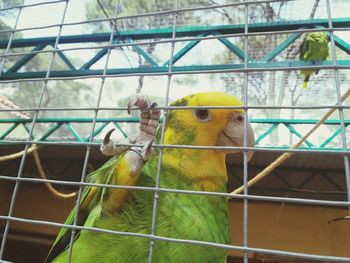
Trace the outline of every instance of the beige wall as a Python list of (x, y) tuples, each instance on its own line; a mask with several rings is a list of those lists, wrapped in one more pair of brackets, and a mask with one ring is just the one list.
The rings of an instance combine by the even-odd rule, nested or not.
[[(314, 206), (307, 206), (273, 203), (265, 203), (249, 202), (249, 246), (263, 248), (275, 249), (327, 255), (350, 257), (350, 221), (343, 221), (331, 224), (326, 223), (331, 219), (347, 215), (347, 210), (342, 208)], [(50, 193), (46, 189), (42, 184), (23, 184), (20, 188), (16, 203), (15, 216), (34, 219), (60, 222), (64, 221), (72, 206), (75, 201), (74, 199), (64, 200), (56, 198)], [(232, 202), (229, 204), (232, 229), (232, 239), (234, 245), (242, 245), (243, 235), (243, 206), (241, 202)], [(22, 223), (11, 223), (11, 227), (17, 230), (21, 230), (47, 234), (56, 234), (58, 228), (48, 226)], [(0, 180), (0, 213), (4, 215), (9, 199), (9, 194), (12, 194), (10, 185), (7, 181)], [(241, 253), (231, 251), (231, 254), (237, 255), (241, 255)]]
[[(350, 257), (350, 221), (339, 221), (335, 223), (329, 224), (329, 220), (347, 215), (348, 211), (347, 209), (332, 207), (310, 206), (306, 206), (286, 204), (282, 205), (278, 203), (250, 203), (248, 213), (249, 218), (248, 225), (248, 245), (254, 247), (293, 251), (308, 253), (337, 256)], [(234, 245), (243, 245), (243, 203), (230, 203), (230, 215), (232, 230), (232, 239)]]

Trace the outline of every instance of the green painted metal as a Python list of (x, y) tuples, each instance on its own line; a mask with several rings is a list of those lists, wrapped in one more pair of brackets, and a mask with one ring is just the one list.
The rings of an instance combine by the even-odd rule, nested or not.
[(72, 63), (64, 54), (63, 52), (59, 51), (57, 52), (59, 56), (68, 67), (71, 70), (76, 70), (75, 66)]
[(300, 37), (301, 33), (294, 33), (289, 36), (289, 37), (276, 47), (268, 54), (263, 58), (261, 60), (266, 62), (270, 62), (273, 59), (279, 54), (283, 51), (291, 44), (297, 39)]
[[(243, 51), (229, 40), (226, 38), (218, 38), (219, 41), (223, 44), (232, 52), (237, 56), (243, 61), (244, 61), (245, 57), (245, 55)], [(250, 61), (254, 61), (248, 54), (247, 58), (248, 62)], [(216, 32), (212, 35), (220, 35), (220, 33), (218, 32)]]
[[(9, 68), (6, 72), (17, 72), (20, 68), (26, 64), (33, 58), (38, 54), (36, 53), (32, 53), (24, 56), (16, 62), (13, 66)], [(37, 51), (44, 49), (47, 45), (48, 44), (38, 44), (38, 45), (34, 47), (30, 52)]]
[[(248, 69), (252, 69), (261, 70), (265, 68), (277, 70), (282, 68), (315, 66), (313, 63), (305, 61), (290, 61), (274, 62), (273, 59), (284, 50), (302, 34), (294, 33), (274, 49), (260, 61), (256, 62), (253, 58), (248, 57)], [(277, 31), (282, 34), (287, 30), (294, 30), (303, 28), (328, 27), (328, 19), (315, 19), (311, 20), (281, 21), (275, 22), (249, 24), (248, 27), (249, 32), (266, 32)], [(176, 34), (177, 39), (189, 37), (202, 37), (210, 35), (220, 35), (224, 36), (229, 34), (231, 38), (235, 34), (244, 33), (244, 24), (236, 25), (198, 26), (177, 27)], [(98, 69), (92, 70), (89, 68), (107, 53), (107, 48), (102, 48), (79, 69), (75, 70), (73, 63), (62, 53), (58, 51), (59, 55), (68, 66), (70, 70), (54, 70), (50, 73), (50, 77), (56, 77), (60, 78), (99, 75), (103, 74), (103, 69)], [(120, 43), (133, 42), (137, 40), (170, 39), (173, 33), (171, 27), (158, 29), (126, 31), (122, 32), (118, 31), (114, 36), (113, 43)], [(133, 74), (152, 74), (167, 73), (169, 70), (169, 60), (162, 66), (159, 67), (155, 59), (138, 45), (132, 47), (152, 65), (149, 67), (109, 68), (106, 75)], [(16, 63), (16, 68), (2, 73), (0, 80), (32, 79), (45, 77), (46, 72), (17, 72), (17, 70), (28, 62), (36, 54), (29, 54)], [(244, 69), (244, 63), (239, 64), (200, 65), (182, 66), (173, 66), (172, 71), (176, 73), (188, 72), (228, 70), (239, 70)], [(87, 43), (85, 42), (98, 43), (109, 41), (110, 33), (97, 33), (95, 34), (88, 34), (65, 36), (61, 36), (59, 44)], [(12, 42), (11, 48), (32, 46), (38, 48), (39, 45), (53, 45), (56, 39), (55, 37), (41, 38), (17, 39)], [(180, 59), (196, 46), (202, 39), (191, 41), (176, 53), (172, 58), (173, 64)], [(244, 52), (225, 37), (221, 37), (217, 40), (222, 42), (229, 50), (243, 60), (245, 56)], [(332, 20), (334, 28), (344, 28), (350, 26), (350, 18), (337, 18)], [(341, 49), (350, 54), (350, 44), (336, 36), (335, 41), (337, 46)], [(340, 68), (350, 68), (350, 60), (345, 60), (336, 62)], [(315, 62), (316, 65), (325, 66), (332, 66), (332, 61)], [(0, 48), (6, 48), (8, 40), (0, 40)], [(148, 43), (152, 44), (152, 40)]]
[(106, 54), (107, 54), (108, 50), (107, 48), (104, 48), (102, 49), (95, 54), (91, 59), (82, 66), (81, 66), (80, 70), (86, 70), (88, 69), (100, 59)]
[[(268, 62), (248, 63), (248, 70), (257, 71), (262, 71), (265, 69), (278, 71), (292, 67), (295, 68), (312, 66), (312, 68), (325, 66), (326, 67), (333, 68), (333, 61), (319, 61), (314, 63), (306, 61), (287, 61), (285, 62)], [(240, 64), (228, 64), (206, 65), (180, 66), (175, 66), (172, 68), (172, 72), (177, 73), (196, 72), (207, 71), (205, 72), (228, 70), (244, 70), (244, 63)], [(168, 73), (168, 67), (160, 67), (151, 67), (129, 68), (108, 69), (106, 72), (106, 76), (136, 74), (151, 74)], [(50, 72), (50, 78), (57, 78), (89, 76), (98, 76), (103, 74), (103, 69), (98, 69), (96, 70), (89, 70), (63, 71), (59, 70)], [(46, 71), (40, 71), (36, 72), (3, 73), (0, 80), (31, 79), (40, 78), (44, 78), (46, 74)], [(337, 60), (336, 66), (340, 69), (350, 69), (350, 60)]]
[[(62, 123), (60, 124), (67, 123), (92, 123), (94, 119), (90, 118), (54, 118), (51, 117), (47, 118), (37, 118), (36, 123)], [(130, 122), (134, 123), (139, 121), (139, 118), (136, 118), (128, 117), (126, 118), (98, 118), (97, 117), (96, 122), (101, 123), (105, 123), (106, 121), (108, 125), (109, 122), (121, 122), (130, 123)], [(7, 119), (0, 119), (0, 123), (30, 123), (34, 120), (32, 119), (24, 119), (11, 118)]]
[[(293, 134), (294, 134), (301, 139), (303, 137), (294, 127), (289, 124), (285, 124), (285, 125), (292, 133)], [(307, 140), (305, 140), (305, 144), (309, 147), (314, 147), (314, 145), (310, 142)]]
[[(249, 32), (264, 32), (279, 31), (294, 30), (302, 28), (312, 28), (316, 26), (320, 26), (328, 28), (328, 19), (317, 19), (309, 20), (284, 21), (259, 23), (254, 23), (248, 24), (248, 28)], [(199, 26), (176, 27), (176, 38), (187, 37), (193, 37), (203, 33), (205, 33), (210, 35), (217, 32), (223, 35), (230, 34), (244, 33), (245, 24), (238, 24), (234, 25)], [(130, 39), (137, 40), (171, 38), (173, 31), (171, 27), (156, 29), (136, 30), (120, 32), (114, 35), (114, 40), (119, 40)], [(60, 38), (60, 44), (84, 43), (91, 42), (108, 42), (110, 37), (109, 31), (104, 33), (86, 34), (62, 36)], [(13, 41), (11, 47), (21, 47), (36, 46), (38, 43), (50, 45), (55, 43), (56, 37), (44, 37), (40, 38), (17, 39)], [(334, 18), (332, 21), (334, 28), (343, 28), (350, 27), (350, 17), (344, 18)], [(7, 46), (7, 40), (0, 40), (0, 48), (5, 49)]]
[(119, 122), (114, 122), (114, 124), (117, 128), (123, 135), (126, 139), (128, 135), (127, 134), (120, 126), (118, 123)]
[(266, 136), (272, 133), (278, 126), (278, 124), (273, 124), (268, 130), (258, 137), (258, 138), (255, 143), (258, 144), (259, 144), (259, 142), (263, 140)]
[[(104, 123), (101, 124), (103, 125), (99, 125), (101, 126), (97, 128), (93, 133), (92, 138), (93, 138), (97, 135), (109, 124), (108, 122), (104, 122)], [(85, 142), (88, 142), (90, 138), (88, 137), (82, 140)]]
[[(36, 141), (43, 141), (50, 140), (49, 137), (63, 125), (67, 126), (73, 136), (73, 141), (81, 142), (85, 142), (89, 141), (89, 138), (82, 138), (76, 129), (71, 125), (74, 123), (93, 123), (93, 118), (39, 118), (35, 121), (37, 125), (41, 123), (44, 124), (53, 123), (40, 139), (36, 139), (35, 133), (32, 139)], [(263, 139), (273, 132), (280, 125), (284, 125), (289, 129), (291, 133), (301, 138), (302, 134), (298, 132), (294, 125), (311, 125), (315, 124), (320, 120), (312, 119), (295, 119), (291, 120), (287, 119), (251, 119), (251, 123), (257, 125), (261, 124), (266, 125), (266, 124), (271, 125), (260, 135), (256, 141), (257, 147), (264, 148), (266, 147), (262, 145), (259, 145)], [(139, 118), (127, 118), (97, 118), (95, 123), (102, 123), (99, 127), (95, 129), (92, 140), (97, 135), (101, 133), (106, 126), (111, 123), (121, 132), (124, 137), (127, 137), (127, 134), (120, 125), (122, 123), (139, 123)], [(0, 143), (12, 143), (11, 138), (6, 140), (6, 142), (1, 142), (3, 140), (19, 125), (23, 125), (29, 134), (29, 129), (25, 126), (33, 121), (30, 119), (0, 119), (0, 123), (5, 124), (13, 124), (2, 134), (0, 133)], [(339, 128), (329, 137), (317, 146), (306, 140), (306, 146), (301, 147), (300, 149), (315, 149), (320, 150), (324, 149), (333, 150), (345, 150), (338, 147), (326, 147), (340, 133), (341, 129)], [(340, 125), (340, 120), (327, 120), (323, 125)], [(267, 148), (282, 149), (286, 149), (289, 147), (281, 146), (276, 146), (270, 147)], [(345, 126), (350, 125), (350, 119), (344, 120)], [(54, 139), (62, 142), (62, 139), (56, 138)], [(72, 139), (67, 140), (72, 142)], [(43, 129), (44, 125), (40, 127)]]
[[(186, 54), (197, 45), (200, 41), (201, 40), (193, 40), (195, 41), (191, 41), (187, 44), (174, 55), (172, 59), (172, 64), (174, 64)], [(163, 64), (164, 67), (168, 67), (170, 62), (170, 60), (169, 60)], [(206, 33), (202, 33), (196, 36), (197, 37), (203, 37), (207, 35)]]
[(334, 34), (335, 45), (345, 52), (350, 55), (350, 44), (345, 41), (339, 37), (335, 35)]
[[(263, 119), (258, 118), (250, 120), (254, 123), (271, 124), (315, 124), (319, 122), (319, 120), (317, 119)], [(324, 123), (324, 125), (339, 125), (341, 124), (340, 120), (334, 119), (329, 119), (331, 120), (326, 120)], [(345, 125), (349, 125), (350, 123), (350, 119), (345, 119), (344, 122)]]
[(320, 147), (326, 147), (326, 145), (328, 145), (335, 137), (341, 133), (341, 128), (338, 128), (335, 132), (320, 145)]
[[(27, 126), (26, 123), (22, 123), (22, 125), (25, 129), (28, 135), (30, 134), (30, 130)], [(32, 133), (31, 138), (32, 141), (34, 139), (34, 135)]]
[[(49, 129), (39, 140), (40, 141), (44, 141), (57, 130), (61, 127), (63, 123), (57, 122), (59, 123), (57, 123), (51, 127)], [(38, 123), (40, 123), (39, 121)]]
[(66, 123), (65, 125), (66, 125), (70, 132), (71, 132), (78, 142), (82, 142), (84, 141), (80, 136), (78, 133), (73, 127), (70, 123)]
[(148, 61), (153, 67), (157, 67), (159, 66), (156, 61), (151, 57), (153, 56), (150, 56), (148, 52), (147, 52), (139, 46), (135, 45), (137, 46), (133, 46), (134, 50), (137, 50), (135, 51), (147, 60), (145, 61)]
[[(260, 124), (315, 124), (320, 121), (317, 119), (268, 119), (254, 118), (249, 120), (250, 122)], [(94, 118), (86, 118), (82, 117), (78, 118), (60, 118), (47, 117), (43, 118), (37, 118), (36, 123), (92, 123)], [(139, 118), (135, 117), (119, 117), (117, 118), (97, 118), (96, 121), (98, 123), (129, 123), (135, 123), (139, 122)], [(32, 119), (5, 118), (7, 119), (0, 119), (0, 123), (30, 123), (34, 120)], [(333, 119), (324, 121), (324, 125), (339, 125), (341, 124), (340, 120), (336, 119)], [(344, 122), (345, 126), (350, 124), (350, 119), (345, 119)]]
[(14, 123), (11, 127), (6, 130), (1, 136), (0, 134), (0, 140), (2, 140), (14, 130), (20, 123)]

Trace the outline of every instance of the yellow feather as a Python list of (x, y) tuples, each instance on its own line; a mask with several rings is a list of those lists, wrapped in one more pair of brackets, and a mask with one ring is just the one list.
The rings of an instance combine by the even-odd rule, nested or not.
[[(113, 181), (112, 185), (135, 185), (139, 177), (139, 174), (133, 176), (130, 171), (130, 167), (125, 156), (120, 159), (120, 163), (118, 165), (115, 169), (113, 176)], [(104, 211), (116, 211), (121, 208), (124, 203), (129, 195), (129, 190), (127, 189), (110, 188), (108, 191), (108, 195), (104, 203)]]
[[(183, 175), (192, 180), (195, 189), (206, 191), (216, 191), (227, 182), (227, 175), (225, 163), (225, 153), (217, 150), (172, 149), (164, 148), (163, 162), (177, 169), (181, 170)], [(243, 109), (210, 109), (211, 120), (207, 122), (200, 122), (194, 118), (193, 109), (186, 110), (176, 110), (171, 113), (173, 119), (181, 120), (181, 125), (185, 127), (181, 129), (168, 125), (166, 131), (164, 141), (165, 144), (184, 144), (189, 135), (189, 131), (195, 133), (193, 140), (187, 144), (199, 146), (215, 146), (217, 141), (218, 134), (228, 125), (229, 115), (235, 112), (243, 112)], [(206, 92), (188, 96), (184, 98), (188, 106), (243, 106), (242, 102), (235, 97), (225, 93), (215, 92)]]

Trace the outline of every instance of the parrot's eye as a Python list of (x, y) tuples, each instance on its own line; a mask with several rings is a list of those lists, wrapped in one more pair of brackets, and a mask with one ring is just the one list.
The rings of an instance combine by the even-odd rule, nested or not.
[(244, 116), (240, 114), (239, 113), (236, 117), (237, 121), (240, 123), (244, 123)]
[(202, 121), (206, 121), (210, 120), (211, 116), (209, 111), (206, 109), (195, 109), (194, 112), (194, 114), (198, 120)]

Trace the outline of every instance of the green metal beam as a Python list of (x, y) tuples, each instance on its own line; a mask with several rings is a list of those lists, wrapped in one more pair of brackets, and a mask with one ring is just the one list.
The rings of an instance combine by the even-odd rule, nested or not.
[[(74, 139), (78, 142), (85, 142), (89, 141), (89, 138), (82, 138), (72, 126), (73, 123), (92, 123), (94, 118), (38, 118), (35, 124), (46, 123), (52, 123), (53, 125), (49, 127), (47, 131), (39, 139), (31, 138), (40, 141), (45, 141), (57, 130), (63, 125), (66, 125), (73, 135)], [(270, 124), (271, 126), (256, 139), (256, 143), (260, 148), (267, 148), (264, 146), (260, 146), (258, 145), (266, 136), (270, 134), (281, 124), (286, 126), (292, 133), (300, 138), (303, 136), (291, 125), (310, 125), (318, 123), (319, 120), (313, 119), (296, 119), (292, 120), (286, 119), (250, 119), (251, 123), (256, 124)], [(135, 123), (139, 122), (139, 118), (133, 118), (97, 118), (96, 122), (102, 124), (93, 132), (93, 138), (101, 132), (108, 124), (113, 123), (117, 129), (121, 132), (124, 137), (127, 137), (127, 133), (120, 126), (121, 123)], [(0, 123), (5, 124), (13, 124), (10, 128), (0, 136), (0, 143), (19, 125), (23, 125), (29, 133), (29, 129), (25, 125), (32, 123), (32, 119), (0, 119)], [(300, 147), (300, 149), (307, 149), (309, 148), (321, 150), (343, 150), (345, 149), (334, 147), (325, 147), (340, 133), (341, 129), (339, 128), (328, 138), (318, 146), (314, 145), (308, 141), (306, 143), (307, 147)], [(340, 125), (340, 120), (326, 120), (324, 125)], [(273, 146), (274, 149), (287, 149), (287, 146)], [(350, 125), (350, 119), (344, 120), (345, 126)]]
[(14, 123), (11, 127), (7, 129), (4, 133), (0, 135), (0, 140), (2, 140), (14, 130), (20, 123)]
[[(219, 41), (227, 47), (227, 48), (241, 59), (244, 61), (245, 57), (245, 55), (243, 51), (238, 47), (230, 41), (228, 39), (224, 38), (218, 38)], [(254, 61), (249, 55), (247, 58), (248, 61)]]
[(300, 37), (301, 33), (293, 33), (285, 40), (275, 48), (268, 54), (263, 58), (260, 60), (267, 62), (269, 62), (288, 47), (291, 44), (297, 39)]
[[(201, 40), (193, 40), (195, 41), (191, 41), (187, 44), (174, 55), (172, 59), (172, 64), (174, 64), (186, 54), (197, 45), (200, 41)], [(169, 60), (163, 64), (164, 67), (168, 67), (170, 62), (170, 60)], [(196, 36), (198, 37), (203, 37), (207, 35), (206, 33), (202, 33), (198, 35)]]
[(146, 61), (147, 61), (152, 65), (150, 66), (157, 67), (159, 66), (155, 60), (153, 59), (151, 55), (139, 46), (135, 45), (137, 46), (133, 46), (134, 50), (143, 57), (144, 57)]
[[(94, 131), (92, 136), (93, 138), (101, 132), (109, 123), (110, 122), (104, 122), (103, 124)], [(88, 137), (82, 140), (85, 142), (88, 142), (90, 138)]]
[[(230, 37), (235, 34), (244, 32), (244, 24), (236, 25), (198, 26), (177, 27), (176, 34), (177, 39), (189, 37), (204, 37), (210, 35), (223, 35), (218, 40), (226, 46), (233, 53), (243, 60), (246, 54), (224, 36), (230, 34)], [(273, 59), (290, 45), (294, 41), (299, 37), (301, 33), (294, 33), (274, 49), (259, 62), (254, 61), (254, 58), (248, 57), (248, 69), (257, 70), (262, 70), (267, 67), (270, 70), (278, 70), (284, 68), (310, 66), (333, 66), (332, 61), (324, 61), (315, 63), (304, 61), (292, 61), (272, 62)], [(315, 19), (313, 20), (283, 21), (275, 22), (249, 24), (248, 27), (249, 32), (270, 32), (277, 31), (283, 35), (283, 31), (296, 29), (321, 27), (328, 28), (328, 19)], [(54, 78), (79, 77), (95, 75), (100, 76), (103, 72), (102, 68), (92, 70), (89, 68), (106, 54), (108, 50), (107, 48), (102, 48), (77, 71), (68, 57), (58, 50), (58, 54), (68, 66), (69, 70), (55, 70), (51, 71), (50, 77)], [(114, 36), (113, 43), (119, 43), (133, 42), (137, 40), (147, 40), (151, 45), (153, 39), (170, 39), (173, 33), (171, 27), (167, 28), (118, 32)], [(154, 58), (138, 45), (135, 45), (133, 49), (146, 59), (151, 65), (151, 67), (141, 67), (111, 68), (107, 70), (107, 75), (134, 74), (152, 74), (167, 73), (169, 70), (169, 60), (163, 66), (159, 66)], [(23, 66), (33, 57), (38, 53), (31, 53), (26, 55), (21, 59), (9, 70), (1, 73), (0, 80), (31, 79), (46, 77), (46, 72), (41, 71), (29, 72), (17, 72), (19, 68)], [(173, 66), (173, 72), (178, 73), (205, 71), (236, 70), (244, 69), (244, 63), (236, 64), (202, 65), (180, 66)], [(89, 34), (65, 36), (60, 37), (60, 47), (64, 44), (84, 43), (88, 42), (92, 43), (107, 42), (110, 37), (110, 33), (98, 33), (94, 34)], [(19, 39), (13, 40), (11, 47), (13, 48), (34, 46), (34, 51), (38, 51), (47, 45), (53, 45), (57, 37), (48, 37), (44, 38), (39, 38)], [(202, 39), (191, 41), (173, 56), (173, 64), (184, 56), (199, 43)], [(350, 26), (350, 18), (337, 18), (332, 21), (335, 28), (342, 28)], [(335, 36), (336, 45), (350, 55), (350, 44)], [(337, 61), (337, 66), (341, 68), (350, 68), (350, 59)], [(0, 40), (0, 48), (6, 48), (9, 40)]]
[[(26, 123), (22, 123), (22, 125), (26, 131), (28, 135), (30, 134), (30, 130), (27, 126)], [(34, 138), (34, 134), (31, 134), (31, 140), (35, 139)]]
[(59, 51), (57, 52), (59, 56), (68, 67), (71, 70), (76, 70), (76, 69), (70, 60), (66, 57), (62, 51)]
[(114, 124), (117, 128), (123, 135), (126, 139), (128, 135), (127, 134), (120, 126), (118, 123), (119, 122), (114, 122)]
[(335, 137), (341, 133), (341, 128), (338, 128), (335, 132), (320, 145), (320, 147), (324, 147), (330, 143)]
[[(268, 135), (272, 133), (278, 126), (279, 125), (274, 123), (270, 128), (261, 135), (260, 135), (256, 141), (256, 144), (259, 144), (260, 142), (261, 141)], [(251, 123), (255, 123), (252, 121), (251, 119)]]
[(107, 54), (108, 50), (107, 48), (102, 48), (104, 49), (99, 50), (91, 59), (82, 66), (81, 66), (80, 70), (86, 70), (88, 69), (100, 59), (106, 54)]
[(84, 141), (80, 136), (78, 133), (73, 127), (70, 123), (66, 123), (65, 125), (66, 125), (70, 132), (71, 132), (78, 142), (82, 142)]
[[(60, 124), (67, 123), (91, 123), (93, 122), (93, 118), (54, 118), (50, 117), (48, 118), (38, 118), (36, 119), (36, 123), (62, 123)], [(97, 118), (96, 121), (101, 123), (110, 122), (134, 123), (139, 121), (139, 118), (128, 117), (126, 118)], [(26, 119), (11, 118), (7, 119), (0, 119), (0, 123), (30, 123), (34, 120), (32, 119)]]
[(339, 48), (345, 52), (350, 55), (350, 44), (345, 41), (339, 37), (335, 35), (334, 34), (335, 45)]
[[(296, 135), (297, 137), (301, 139), (303, 137), (293, 126), (289, 124), (285, 124), (286, 127), (290, 130), (292, 134)], [(315, 147), (314, 145), (307, 140), (305, 140), (305, 144), (309, 147)]]
[[(249, 32), (264, 32), (277, 31), (296, 30), (302, 28), (312, 28), (316, 26), (320, 26), (328, 28), (328, 19), (315, 19), (311, 20), (307, 19), (305, 20), (285, 21), (247, 24)], [(177, 38), (184, 37), (193, 37), (203, 33), (210, 35), (216, 32), (218, 32), (223, 35), (227, 34), (244, 33), (245, 28), (244, 24), (238, 24), (234, 25), (201, 26), (177, 27), (176, 32)], [(114, 40), (134, 39), (132, 40), (148, 39), (171, 38), (173, 33), (171, 27), (166, 28), (141, 30), (138, 30), (119, 32), (114, 36)], [(109, 31), (104, 33), (86, 34), (63, 36), (60, 37), (60, 44), (84, 43), (89, 42), (108, 42), (110, 37)], [(39, 43), (49, 45), (55, 43), (56, 37), (44, 37), (40, 38), (17, 39), (12, 42), (12, 47), (22, 47), (35, 46)], [(344, 18), (334, 18), (332, 21), (334, 28), (341, 28), (350, 27), (350, 17)], [(8, 40), (0, 40), (0, 48), (6, 49)]]
[(44, 141), (52, 134), (58, 129), (60, 128), (63, 123), (57, 123), (51, 127), (50, 128), (39, 140), (40, 141)]
[[(36, 53), (32, 53), (25, 55), (20, 59), (10, 68), (5, 72), (12, 73), (17, 72), (20, 68), (26, 64), (33, 58), (38, 54)], [(47, 45), (48, 44), (39, 44), (33, 48), (30, 52), (37, 51), (44, 49)]]
[[(261, 71), (266, 68), (270, 70), (282, 70), (283, 68), (296, 67), (294, 68), (312, 66), (310, 67), (320, 66), (320, 67), (324, 66), (333, 67), (333, 61), (319, 61), (315, 63), (307, 61), (287, 61), (285, 62), (266, 62), (248, 63), (248, 69), (255, 71)], [(219, 64), (215, 65), (203, 65), (181, 66), (173, 66), (172, 71), (176, 73), (196, 72), (204, 71), (211, 72), (209, 71), (232, 70), (237, 70), (244, 69), (244, 64)], [(162, 67), (151, 67), (129, 68), (122, 68), (108, 69), (105, 75), (143, 74), (151, 74), (168, 73), (168, 67), (160, 66)], [(88, 76), (103, 75), (103, 69), (97, 69), (95, 70), (77, 70), (73, 71), (69, 70), (65, 70), (51, 71), (50, 76), (52, 78), (59, 77), (57, 78)], [(3, 73), (0, 80), (31, 79), (40, 78), (44, 78), (46, 74), (46, 71), (39, 71), (37, 72), (4, 73)], [(341, 69), (350, 69), (350, 60), (337, 60), (337, 67)]]
[[(268, 119), (254, 118), (249, 120), (251, 123), (264, 124), (315, 124), (320, 121), (317, 119)], [(66, 122), (75, 123), (92, 123), (94, 118), (59, 118), (49, 117), (47, 118), (37, 118), (36, 123), (68, 123)], [(137, 123), (140, 119), (136, 117), (127, 117), (123, 118), (97, 118), (96, 121), (98, 123), (108, 123), (112, 122), (123, 123)], [(30, 123), (34, 120), (32, 119), (5, 118), (7, 119), (0, 119), (0, 123)], [(324, 125), (339, 125), (341, 124), (340, 120), (334, 119), (324, 121)], [(344, 122), (345, 125), (350, 125), (350, 119), (345, 119)]]

